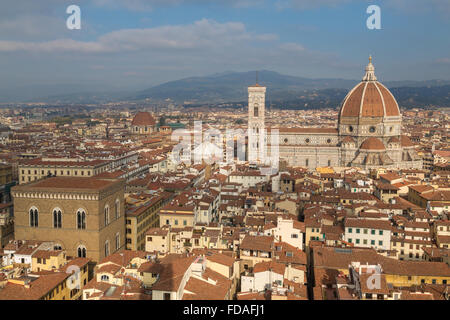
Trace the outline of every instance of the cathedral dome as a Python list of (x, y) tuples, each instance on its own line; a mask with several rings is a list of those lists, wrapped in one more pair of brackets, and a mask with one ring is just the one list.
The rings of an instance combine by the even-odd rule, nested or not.
[(153, 126), (157, 123), (156, 122), (152, 115), (148, 112), (138, 112), (133, 119), (131, 125), (134, 126)]
[(400, 144), (400, 140), (396, 137), (391, 137), (388, 142), (389, 143), (396, 143)]
[(401, 141), (401, 146), (404, 147), (413, 147), (414, 145), (408, 136), (404, 135), (401, 135), (400, 139)]
[(400, 113), (398, 105), (393, 95), (384, 85), (377, 81), (374, 71), (374, 67), (370, 58), (365, 70), (366, 72), (361, 82), (352, 89), (343, 100), (340, 111), (340, 117), (391, 117), (396, 117), (400, 116)]
[(368, 150), (372, 151), (385, 150), (385, 146), (384, 145), (380, 139), (373, 137), (369, 137), (371, 138), (368, 138), (361, 144), (360, 149), (363, 150)]

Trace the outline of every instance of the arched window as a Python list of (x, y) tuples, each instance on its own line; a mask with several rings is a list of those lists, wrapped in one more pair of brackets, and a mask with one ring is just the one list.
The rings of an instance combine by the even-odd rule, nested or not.
[(86, 229), (86, 214), (84, 210), (83, 209), (79, 209), (77, 212), (77, 229)]
[(104, 209), (104, 216), (105, 226), (109, 224), (110, 219), (108, 218), (110, 218), (109, 215), (109, 207), (107, 204)]
[(120, 236), (119, 232), (117, 233), (116, 234), (115, 240), (116, 242), (116, 251), (119, 250), (120, 246)]
[(77, 255), (78, 257), (82, 257), (85, 258), (86, 256), (86, 250), (85, 246), (81, 245), (80, 245), (77, 250)]
[(60, 209), (59, 208), (55, 208), (53, 211), (53, 220), (54, 228), (62, 228), (62, 213)]
[(109, 281), (109, 276), (107, 275), (102, 275), (101, 277), (101, 281)]
[(105, 242), (105, 257), (109, 256), (110, 252), (110, 249), (109, 242), (107, 239)]
[(120, 216), (120, 200), (118, 199), (116, 199), (115, 204), (115, 217), (117, 220)]
[(39, 221), (39, 215), (38, 211), (36, 207), (32, 207), (29, 212), (29, 216), (30, 224), (31, 227), (38, 227)]

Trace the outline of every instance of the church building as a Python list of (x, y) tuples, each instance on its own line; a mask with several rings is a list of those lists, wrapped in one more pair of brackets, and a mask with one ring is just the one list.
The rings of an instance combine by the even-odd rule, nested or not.
[[(340, 107), (337, 128), (266, 128), (269, 133), (275, 129), (279, 130), (279, 153), (280, 161), (285, 161), (288, 166), (300, 166), (312, 169), (319, 167), (357, 167), (365, 169), (384, 168), (422, 168), (422, 159), (417, 155), (412, 142), (408, 136), (402, 134), (402, 118), (397, 101), (390, 91), (376, 79), (373, 65), (370, 57), (363, 79), (347, 94)], [(249, 99), (248, 106), (248, 143), (249, 149), (248, 160), (257, 164), (260, 160), (258, 155), (263, 154), (267, 143), (263, 137), (262, 133), (264, 129), (265, 99), (266, 88), (257, 84), (248, 88)]]

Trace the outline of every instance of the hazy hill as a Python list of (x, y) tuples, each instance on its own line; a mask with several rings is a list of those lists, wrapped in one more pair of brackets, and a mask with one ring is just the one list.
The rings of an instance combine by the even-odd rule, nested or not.
[[(24, 90), (20, 101), (38, 101), (56, 104), (62, 104), (79, 103), (84, 104), (128, 100), (138, 101), (148, 99), (152, 101), (159, 102), (170, 99), (177, 103), (189, 102), (193, 104), (217, 104), (229, 102), (240, 102), (245, 103), (247, 99), (247, 87), (256, 82), (256, 71), (248, 72), (225, 72), (207, 76), (186, 78), (161, 84), (142, 91), (108, 90), (93, 86), (88, 89), (84, 87), (70, 87), (72, 91), (60, 92), (70, 89), (59, 86), (53, 95), (39, 95), (34, 91), (45, 92), (50, 88), (45, 87), (46, 90)], [(276, 107), (297, 108), (308, 108), (337, 107), (348, 91), (361, 80), (355, 80), (327, 78), (314, 79), (284, 75), (276, 72), (264, 70), (258, 73), (259, 83), (267, 87), (267, 101)], [(444, 107), (450, 107), (450, 81), (436, 80), (428, 81), (403, 81), (383, 82), (393, 92), (401, 106), (410, 107), (433, 105)], [(0, 91), (0, 99), (4, 97)], [(28, 97), (33, 94), (34, 98)]]
[[(203, 77), (192, 77), (165, 83), (139, 92), (128, 98), (139, 100), (149, 98), (155, 100), (164, 100), (169, 98), (176, 102), (209, 103), (234, 102), (246, 101), (247, 95), (247, 87), (256, 82), (256, 72), (227, 72)], [(331, 78), (314, 79), (284, 75), (271, 71), (259, 71), (259, 83), (267, 87), (267, 100), (274, 103), (278, 102), (299, 100), (298, 103), (312, 103), (318, 100), (333, 102), (343, 99), (348, 91), (361, 80), (335, 79)], [(412, 104), (430, 104), (449, 103), (448, 98), (449, 93), (448, 88), (450, 81), (432, 80), (428, 81), (401, 81), (383, 82), (388, 88), (396, 88), (395, 92), (399, 94), (399, 101), (408, 101)], [(412, 95), (407, 97), (408, 93)]]
[[(159, 100), (163, 100), (169, 98), (177, 102), (189, 101), (196, 102), (207, 102), (211, 103), (220, 102), (239, 101), (247, 97), (247, 87), (256, 82), (256, 72), (227, 72), (223, 73), (201, 77), (194, 77), (168, 82), (139, 92), (132, 98), (139, 99), (149, 98)], [(313, 79), (283, 75), (276, 72), (263, 70), (258, 73), (259, 82), (267, 87), (267, 91), (268, 97), (275, 99), (291, 96), (293, 97), (297, 94), (305, 90), (332, 88), (350, 88), (357, 83), (357, 81), (341, 79)]]

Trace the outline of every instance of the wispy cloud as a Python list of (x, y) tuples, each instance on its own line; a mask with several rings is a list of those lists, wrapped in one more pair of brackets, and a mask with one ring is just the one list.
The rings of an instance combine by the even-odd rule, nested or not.
[(124, 29), (108, 33), (101, 36), (95, 41), (78, 41), (71, 39), (63, 39), (48, 41), (37, 42), (27, 41), (0, 41), (0, 51), (31, 51), (58, 52), (65, 51), (70, 52), (93, 53), (99, 53), (161, 49), (185, 49), (204, 48), (216, 46), (234, 46), (244, 41), (275, 41), (278, 37), (274, 34), (258, 34), (254, 35), (246, 30), (245, 25), (240, 22), (232, 22), (220, 23), (213, 20), (203, 19), (187, 25), (170, 25), (152, 28), (142, 29)]
[(214, 4), (222, 6), (229, 6), (239, 8), (244, 8), (258, 6), (267, 2), (267, 0), (92, 0), (95, 5), (101, 7), (120, 8), (124, 8), (128, 10), (135, 11), (151, 11), (158, 7), (166, 7), (187, 4), (201, 4), (205, 5)]

